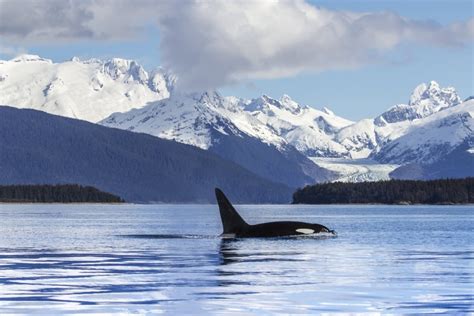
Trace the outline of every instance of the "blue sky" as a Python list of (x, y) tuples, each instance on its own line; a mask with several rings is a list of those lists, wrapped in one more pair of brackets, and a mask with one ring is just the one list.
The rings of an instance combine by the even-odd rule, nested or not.
[[(423, 46), (399, 47), (391, 53), (394, 63), (383, 63), (364, 67), (354, 70), (329, 71), (317, 74), (307, 74), (285, 79), (256, 81), (252, 87), (243, 85), (222, 89), (225, 94), (234, 94), (250, 97), (261, 92), (274, 96), (278, 96), (285, 92), (297, 101), (317, 107), (326, 106), (330, 108), (337, 114), (352, 119), (359, 119), (375, 116), (394, 104), (407, 102), (413, 88), (420, 83), (432, 80), (438, 81), (441, 86), (453, 85), (463, 99), (474, 94), (474, 46), (471, 42), (467, 47), (456, 49), (436, 48)], [(432, 1), (422, 0), (389, 0), (375, 1), (343, 0), (327, 1), (310, 1), (315, 5), (337, 10), (363, 11), (394, 11), (403, 16), (419, 20), (432, 20), (444, 24), (473, 17), (473, 2), (469, 0), (455, 0), (451, 1), (437, 0)]]
[[(298, 102), (317, 107), (327, 106), (337, 114), (354, 120), (377, 115), (394, 104), (407, 102), (412, 89), (420, 83), (432, 80), (438, 81), (441, 86), (454, 86), (462, 98), (474, 94), (473, 63), (474, 46), (471, 40), (463, 45), (444, 47), (435, 45), (412, 42), (399, 44), (385, 53), (383, 59), (351, 69), (333, 69), (317, 71), (310, 70), (282, 76), (274, 79), (264, 79), (252, 78), (219, 87), (218, 90), (225, 95), (234, 95), (250, 98), (265, 94), (278, 98), (283, 94), (288, 94)], [(150, 22), (131, 38), (102, 40), (82, 38), (75, 40), (12, 40), (2, 37), (0, 47), (14, 47), (14, 51), (24, 51), (52, 59), (57, 62), (69, 59), (73, 56), (84, 58), (103, 58), (118, 57), (139, 60), (148, 70), (161, 65), (163, 60), (159, 46), (162, 38), (159, 27)], [(349, 0), (327, 1), (309, 1), (314, 6), (337, 11), (370, 12), (390, 11), (409, 19), (445, 25), (455, 22), (467, 20), (473, 16), (473, 4), (472, 0), (398, 1), (374, 1)], [(11, 58), (11, 48), (7, 55), (5, 48), (0, 56), (4, 59)]]

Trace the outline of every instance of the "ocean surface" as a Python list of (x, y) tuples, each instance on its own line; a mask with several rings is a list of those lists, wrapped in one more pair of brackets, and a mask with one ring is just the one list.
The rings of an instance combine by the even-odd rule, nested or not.
[(0, 314), (55, 314), (94, 313), (153, 314), (161, 312), (174, 315), (193, 314), (274, 314), (367, 313), (380, 314), (474, 314), (474, 206), (338, 206), (242, 205), (236, 207), (250, 224), (278, 220), (294, 220), (320, 223), (338, 231), (336, 238), (220, 239), (221, 225), (216, 205), (24, 205), (2, 204), (0, 208)]

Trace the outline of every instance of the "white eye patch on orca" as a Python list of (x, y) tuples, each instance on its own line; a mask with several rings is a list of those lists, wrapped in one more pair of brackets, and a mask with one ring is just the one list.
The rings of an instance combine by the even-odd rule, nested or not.
[(224, 238), (235, 238), (236, 236), (236, 234), (221, 234), (221, 237)]
[(314, 232), (314, 230), (313, 229), (303, 228), (298, 228), (300, 229), (296, 229), (296, 232), (303, 234), (313, 234)]

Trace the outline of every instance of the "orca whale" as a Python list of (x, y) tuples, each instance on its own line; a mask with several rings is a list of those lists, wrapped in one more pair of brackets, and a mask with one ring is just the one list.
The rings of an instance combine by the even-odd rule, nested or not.
[(247, 224), (235, 209), (225, 195), (220, 189), (216, 188), (215, 190), (216, 198), (218, 203), (223, 229), (222, 237), (233, 237), (237, 238), (246, 237), (279, 237), (290, 236), (307, 235), (321, 233), (330, 233), (335, 235), (335, 231), (331, 230), (323, 225), (302, 222), (290, 221), (271, 222), (253, 225)]

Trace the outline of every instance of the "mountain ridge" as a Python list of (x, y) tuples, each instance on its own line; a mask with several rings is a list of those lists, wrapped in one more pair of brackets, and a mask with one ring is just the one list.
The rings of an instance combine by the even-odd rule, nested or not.
[(157, 69), (149, 73), (135, 61), (117, 58), (104, 61), (93, 59), (82, 61), (77, 57), (62, 63), (54, 63), (50, 60), (34, 55), (22, 55), (7, 61), (0, 61), (0, 104), (10, 105), (21, 108), (31, 108), (63, 116), (96, 122), (117, 111), (127, 111), (137, 106), (168, 97), (176, 79), (172, 75), (161, 69)]
[[(210, 150), (272, 180), (294, 186), (313, 181), (330, 181), (336, 179), (388, 179), (390, 174), (398, 165), (424, 162), (431, 163), (449, 154), (467, 137), (472, 134), (472, 112), (469, 97), (462, 101), (453, 87), (442, 88), (436, 81), (421, 84), (414, 88), (406, 104), (397, 104), (375, 117), (354, 122), (338, 116), (326, 107), (320, 110), (294, 101), (287, 94), (278, 99), (265, 95), (249, 100), (233, 96), (225, 97), (214, 91), (187, 93), (178, 90), (176, 77), (161, 68), (148, 73), (136, 61), (114, 58), (107, 61), (92, 59), (84, 61), (74, 57), (69, 62), (55, 64), (50, 60), (33, 55), (24, 55), (9, 61), (0, 61), (0, 89), (6, 93), (0, 94), (0, 102), (17, 107), (31, 107), (51, 113), (93, 121), (106, 126), (144, 133)], [(344, 174), (341, 162), (356, 162), (356, 169), (361, 169), (359, 161), (370, 170), (375, 163), (386, 164), (387, 168), (378, 168), (374, 173), (361, 176)], [(31, 72), (31, 76), (11, 74), (12, 69)], [(292, 178), (280, 171), (282, 166), (296, 174)], [(459, 116), (448, 117), (452, 111), (459, 112)], [(439, 123), (428, 123), (438, 117)], [(71, 79), (71, 71), (79, 73)], [(446, 128), (450, 124), (455, 124), (456, 128)], [(275, 165), (274, 169), (265, 169), (269, 165)], [(330, 159), (319, 165), (321, 159)], [(27, 89), (18, 88), (24, 83)], [(279, 156), (273, 162), (271, 156)], [(331, 165), (331, 158), (337, 163)], [(252, 167), (251, 160), (257, 162)], [(111, 94), (104, 93), (111, 89)]]
[(239, 203), (285, 203), (290, 201), (292, 190), (287, 186), (269, 181), (230, 161), (223, 159), (214, 153), (191, 146), (142, 134), (102, 126), (84, 121), (58, 116), (35, 110), (0, 106), (0, 184), (60, 184), (73, 183), (93, 186), (99, 189), (120, 196), (129, 202), (204, 203), (214, 203), (215, 199), (213, 193), (214, 187), (220, 187), (234, 197)]

